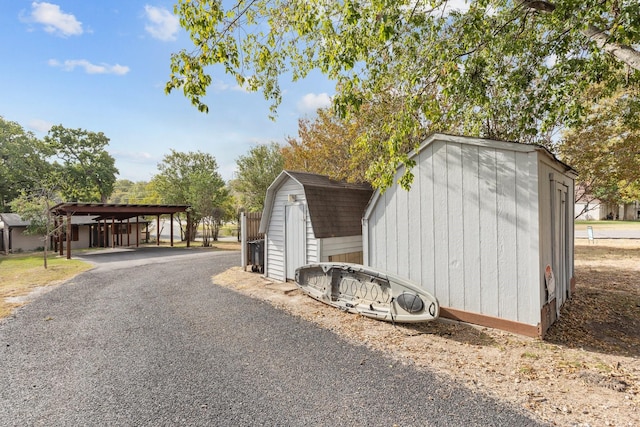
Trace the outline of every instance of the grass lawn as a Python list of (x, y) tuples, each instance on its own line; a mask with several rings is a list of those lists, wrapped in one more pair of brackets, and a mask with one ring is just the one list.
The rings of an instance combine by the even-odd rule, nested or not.
[(22, 302), (8, 302), (7, 298), (25, 296), (38, 287), (58, 284), (80, 273), (93, 267), (89, 264), (78, 260), (70, 260), (50, 254), (48, 258), (48, 268), (44, 269), (43, 253), (30, 254), (0, 255), (0, 318), (8, 316), (14, 308), (21, 306)]
[(622, 221), (604, 220), (602, 221), (575, 221), (575, 230), (586, 230), (587, 226), (591, 226), (595, 229), (606, 230), (640, 230), (640, 221)]
[[(64, 256), (60, 257), (55, 253), (49, 253), (48, 260), (48, 268), (44, 269), (43, 252), (36, 253), (4, 255), (0, 255), (0, 318), (7, 317), (13, 309), (24, 304), (18, 297), (25, 296), (39, 287), (55, 285), (69, 279), (82, 272), (92, 268), (91, 264), (75, 259), (67, 260)], [(191, 242), (191, 247), (197, 249), (220, 250), (240, 250), (240, 243), (233, 241), (212, 241), (210, 247), (204, 249), (201, 242)], [(178, 240), (174, 240), (174, 247), (186, 247), (186, 243)], [(161, 241), (161, 246), (169, 246), (169, 242)], [(74, 253), (83, 252), (88, 250), (75, 250)]]

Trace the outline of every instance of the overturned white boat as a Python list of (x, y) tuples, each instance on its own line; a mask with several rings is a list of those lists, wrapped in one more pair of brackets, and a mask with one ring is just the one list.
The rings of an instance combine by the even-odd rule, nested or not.
[(411, 323), (428, 321), (437, 319), (439, 315), (439, 305), (437, 299), (414, 283), (406, 279), (369, 268), (358, 264), (336, 263), (318, 263), (306, 265), (295, 270), (296, 283), (302, 291), (313, 298), (342, 310), (381, 320), (402, 323)]

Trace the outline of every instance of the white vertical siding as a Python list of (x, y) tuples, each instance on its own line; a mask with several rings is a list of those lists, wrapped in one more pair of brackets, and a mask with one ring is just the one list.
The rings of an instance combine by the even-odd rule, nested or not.
[(447, 151), (446, 165), (447, 179), (446, 191), (447, 195), (447, 207), (446, 211), (448, 226), (448, 251), (449, 291), (449, 307), (465, 306), (465, 287), (464, 264), (464, 235), (465, 231), (463, 220), (463, 175), (462, 152), (461, 144), (450, 143), (446, 145)]
[[(395, 192), (396, 201), (395, 205), (397, 210), (396, 215), (396, 235), (403, 236), (410, 234), (410, 228), (408, 202), (408, 192), (397, 185), (398, 191)], [(396, 262), (397, 266), (396, 270), (399, 271), (410, 272), (409, 258), (410, 239), (395, 239), (397, 256)]]
[(321, 253), (320, 248), (319, 239), (316, 239), (314, 235), (313, 227), (306, 204), (305, 205), (305, 211), (306, 233), (306, 263), (316, 262), (320, 262)]
[(387, 271), (395, 272), (398, 271), (398, 239), (392, 237), (397, 236), (397, 223), (398, 219), (397, 214), (398, 211), (396, 194), (400, 188), (396, 185), (389, 189), (384, 194), (384, 198), (386, 207), (384, 212), (385, 216), (385, 228), (384, 232), (386, 244), (386, 250), (383, 256), (386, 258), (386, 267)]
[(420, 238), (421, 255), (421, 281), (419, 282), (426, 290), (435, 295), (436, 291), (435, 261), (436, 257), (436, 249), (434, 243), (436, 240), (435, 234), (436, 224), (435, 218), (440, 209), (435, 203), (434, 193), (435, 189), (433, 144), (422, 150), (416, 160), (419, 166), (420, 175), (418, 179), (420, 182), (420, 193), (416, 192), (411, 197), (419, 199), (419, 210), (412, 212), (411, 219), (412, 227), (419, 227), (418, 230), (413, 229), (414, 235)]
[(498, 255), (494, 237), (497, 236), (497, 165), (495, 149), (480, 147), (479, 151), (479, 175), (478, 180), (480, 208), (479, 222), (481, 247), (480, 266), (480, 281), (478, 285), (480, 289), (480, 301), (481, 313), (494, 316), (499, 316), (497, 301), (499, 297), (498, 292)]
[(532, 324), (539, 322), (542, 305), (539, 295), (539, 289), (541, 285), (539, 278), (542, 274), (542, 268), (539, 263), (539, 244), (538, 231), (539, 227), (538, 214), (538, 208), (540, 204), (538, 188), (539, 179), (537, 166), (538, 162), (538, 152), (530, 152), (526, 156), (521, 154), (516, 157), (516, 169), (518, 173), (516, 177), (516, 201), (518, 209), (517, 226), (517, 266), (519, 279), (518, 284), (518, 313), (520, 319), (531, 319), (526, 322)]
[(265, 261), (267, 265), (267, 276), (272, 279), (286, 281), (284, 258), (285, 254), (285, 206), (288, 202), (288, 195), (292, 194), (296, 194), (296, 200), (303, 203), (306, 201), (302, 186), (291, 178), (288, 178), (275, 193), (273, 209), (266, 233), (267, 258)]
[(464, 281), (465, 285), (464, 294), (464, 307), (473, 312), (481, 312), (481, 288), (480, 283), (481, 273), (480, 262), (482, 250), (480, 236), (480, 203), (479, 190), (480, 186), (479, 159), (479, 148), (474, 146), (465, 146), (462, 153), (462, 162), (464, 166), (462, 173), (462, 197), (463, 201), (462, 216), (464, 235), (463, 249)]
[(518, 213), (516, 209), (515, 196), (516, 173), (515, 166), (515, 159), (516, 155), (514, 152), (496, 151), (496, 158), (498, 166), (497, 173), (497, 238), (498, 262), (498, 317), (518, 320), (517, 307), (517, 284), (518, 280), (517, 271), (518, 260), (516, 256), (517, 234), (517, 217)]
[(355, 235), (357, 236), (336, 237), (320, 239), (321, 243), (321, 258), (317, 262), (327, 262), (330, 256), (357, 252), (361, 252), (363, 249), (363, 243), (362, 235)]
[(434, 236), (435, 240), (429, 246), (435, 254), (434, 263), (434, 291), (440, 303), (444, 306), (450, 306), (449, 295), (449, 267), (448, 263), (449, 255), (448, 237), (449, 219), (447, 211), (448, 200), (447, 181), (447, 152), (446, 143), (439, 141), (435, 141), (433, 145), (433, 178), (434, 182), (433, 191), (434, 217)]
[[(303, 188), (299, 183), (289, 177), (275, 192), (274, 203), (266, 234), (266, 247), (267, 251), (266, 260), (266, 273), (269, 278), (286, 281), (285, 262), (285, 205), (289, 204), (288, 196), (292, 194), (296, 196), (296, 203), (302, 203), (304, 207), (306, 240), (305, 245), (305, 263), (320, 262), (322, 257), (321, 250), (322, 246), (319, 241), (314, 235), (313, 229), (306, 204), (306, 199)], [(360, 239), (360, 249), (357, 250), (362, 250), (361, 236)]]
[[(406, 233), (417, 232), (422, 233), (420, 227), (415, 227), (415, 220), (413, 216), (415, 212), (421, 212), (421, 202), (422, 200), (421, 193), (423, 185), (423, 181), (421, 178), (421, 172), (424, 167), (418, 161), (413, 169), (414, 179), (411, 188), (407, 195), (407, 204), (406, 221), (409, 228)], [(406, 240), (408, 255), (406, 259), (408, 263), (407, 270), (407, 277), (419, 284), (422, 282), (422, 268), (425, 261), (424, 256), (430, 252), (423, 253), (423, 248), (421, 238), (415, 238)], [(425, 210), (428, 208), (425, 206)]]
[(540, 196), (540, 204), (538, 212), (539, 218), (539, 271), (537, 276), (540, 284), (539, 297), (544, 304), (545, 289), (544, 276), (542, 272), (546, 265), (554, 266), (553, 251), (552, 204), (552, 195), (551, 188), (556, 186), (551, 181), (549, 174), (553, 174), (553, 179), (567, 187), (566, 203), (567, 207), (566, 230), (566, 254), (567, 264), (564, 272), (554, 270), (554, 275), (564, 274), (565, 283), (569, 286), (570, 281), (574, 274), (574, 232), (573, 215), (574, 193), (575, 189), (573, 180), (565, 176), (560, 168), (541, 155), (541, 160), (537, 164), (537, 169), (539, 176), (538, 189)]
[(368, 261), (371, 266), (410, 278), (435, 295), (443, 306), (536, 325), (540, 316), (538, 271), (538, 220), (537, 151), (513, 150), (489, 144), (469, 144), (435, 139), (416, 156), (415, 178), (411, 191), (407, 192), (395, 185), (377, 198), (369, 209), (366, 224)]

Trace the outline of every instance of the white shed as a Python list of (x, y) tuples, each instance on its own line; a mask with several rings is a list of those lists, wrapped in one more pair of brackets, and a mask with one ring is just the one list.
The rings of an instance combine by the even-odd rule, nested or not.
[[(558, 160), (544, 147), (478, 138), (433, 134), (410, 156), (417, 163), (412, 171), (415, 177), (409, 192), (395, 185), (383, 192), (375, 191), (363, 217), (364, 264), (411, 279), (436, 296), (441, 304), (441, 316), (481, 325), (504, 329), (531, 336), (541, 336), (556, 319), (562, 305), (574, 289), (574, 237), (573, 216), (575, 171)], [(554, 280), (545, 279), (545, 271), (553, 272)], [(396, 183), (405, 170), (400, 167), (395, 178)]]
[(295, 269), (309, 263), (330, 261), (362, 263), (362, 232), (361, 219), (365, 208), (373, 192), (368, 184), (355, 184), (332, 180), (325, 176), (303, 172), (283, 171), (268, 188), (259, 231), (265, 235), (264, 273), (266, 277), (282, 281), (295, 278)]

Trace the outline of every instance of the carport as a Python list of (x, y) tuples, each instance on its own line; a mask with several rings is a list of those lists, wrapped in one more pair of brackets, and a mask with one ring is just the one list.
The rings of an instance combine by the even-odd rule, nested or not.
[[(70, 202), (72, 203), (60, 203), (49, 210), (56, 217), (56, 221), (61, 217), (65, 218), (67, 230), (71, 230), (71, 217), (77, 215), (94, 215), (97, 223), (104, 222), (103, 233), (107, 234), (109, 220), (111, 224), (111, 246), (115, 248), (116, 224), (125, 224), (129, 227), (130, 218), (136, 218), (136, 247), (139, 247), (139, 216), (155, 216), (159, 225), (161, 215), (170, 215), (171, 238), (170, 243), (173, 247), (173, 218), (175, 213), (187, 212), (187, 230), (191, 221), (189, 211), (190, 205), (161, 205), (139, 204), (115, 204)], [(60, 255), (63, 255), (63, 238), (66, 237), (66, 258), (71, 260), (71, 244), (72, 232), (67, 232), (65, 237), (62, 232), (57, 235)], [(157, 228), (157, 246), (160, 242), (160, 227)], [(187, 248), (191, 245), (188, 237), (187, 238)]]

